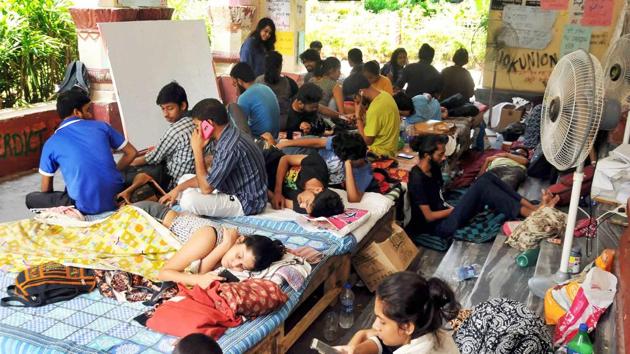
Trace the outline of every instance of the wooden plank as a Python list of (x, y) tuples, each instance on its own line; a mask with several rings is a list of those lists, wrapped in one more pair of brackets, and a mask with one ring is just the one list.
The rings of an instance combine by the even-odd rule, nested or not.
[(521, 252), (504, 244), (506, 236), (499, 234), (496, 239), (483, 267), (480, 276), (473, 289), (471, 294), (466, 303), (462, 303), (462, 306), (469, 308), (487, 300), (492, 298), (501, 297), (509, 298), (513, 300), (525, 303), (529, 294), (528, 283), (528, 279), (533, 276), (536, 267), (520, 268), (515, 262), (515, 258)]
[(328, 290), (325, 294), (304, 316), (281, 341), (281, 348), (284, 350), (283, 353), (295, 343), (298, 339), (311, 325), (330, 304), (337, 299), (341, 291), (341, 287), (339, 287)]
[(477, 279), (471, 279), (463, 281), (455, 281), (452, 276), (458, 267), (476, 264), (483, 265), (493, 245), (490, 241), (489, 243), (478, 244), (460, 241), (454, 241), (444, 258), (442, 260), (434, 275), (447, 283), (453, 290), (457, 299), (463, 304), (467, 303), (471, 292), (475, 285)]

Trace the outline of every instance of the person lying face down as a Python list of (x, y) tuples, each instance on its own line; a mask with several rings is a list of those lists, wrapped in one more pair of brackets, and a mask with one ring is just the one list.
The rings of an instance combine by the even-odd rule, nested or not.
[(307, 214), (314, 217), (338, 215), (344, 211), (344, 206), (340, 196), (328, 188), (329, 178), (327, 165), (319, 154), (301, 155), (285, 155), (277, 149), (264, 151), (267, 171), (276, 171), (274, 179), (270, 173), (268, 183), (268, 193), (273, 209), (288, 208), (302, 214)]
[[(183, 245), (172, 258), (168, 260), (158, 276), (161, 281), (172, 281), (192, 286), (197, 285), (203, 288), (208, 287), (215, 280), (226, 280), (211, 271), (221, 266), (234, 271), (259, 271), (268, 267), (274, 262), (280, 260), (286, 251), (284, 245), (278, 240), (273, 240), (267, 237), (259, 235), (241, 236), (235, 228), (217, 230), (210, 220), (186, 213), (179, 213), (157, 202), (143, 201), (132, 205), (144, 210), (173, 232)], [(194, 274), (185, 271), (194, 261), (200, 261), (198, 273)]]

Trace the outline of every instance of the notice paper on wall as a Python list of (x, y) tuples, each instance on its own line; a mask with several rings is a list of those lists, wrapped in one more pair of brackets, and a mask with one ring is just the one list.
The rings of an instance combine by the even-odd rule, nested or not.
[(614, 0), (584, 0), (584, 13), (580, 23), (584, 26), (610, 26), (612, 23)]
[(569, 5), (569, 0), (541, 0), (541, 8), (547, 10), (567, 10)]
[(290, 0), (268, 0), (267, 3), (267, 11), (268, 15), (274, 22), (277, 31), (285, 31), (290, 29), (290, 14), (291, 4)]
[(283, 55), (289, 56), (293, 56), (295, 52), (295, 48), (294, 33), (292, 32), (285, 32), (277, 31), (276, 34), (276, 38), (275, 49)]
[(557, 15), (555, 11), (546, 10), (536, 7), (517, 5), (505, 5), (502, 16), (503, 22), (513, 28), (517, 34), (516, 38), (508, 35), (506, 46), (516, 48), (542, 49), (546, 48), (552, 39), (553, 33), (553, 27)]
[(592, 30), (593, 29), (577, 25), (565, 25), (560, 52), (560, 57), (579, 49), (583, 49), (588, 52), (590, 47)]

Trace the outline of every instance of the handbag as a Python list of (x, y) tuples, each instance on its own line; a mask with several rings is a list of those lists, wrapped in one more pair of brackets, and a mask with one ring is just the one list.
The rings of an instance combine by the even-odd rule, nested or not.
[(96, 285), (96, 280), (93, 271), (89, 269), (67, 266), (53, 262), (49, 262), (36, 266), (27, 268), (17, 275), (15, 285), (7, 286), (7, 292), (9, 296), (0, 299), (0, 306), (37, 307), (42, 306), (62, 301), (67, 301), (79, 295), (92, 291)]

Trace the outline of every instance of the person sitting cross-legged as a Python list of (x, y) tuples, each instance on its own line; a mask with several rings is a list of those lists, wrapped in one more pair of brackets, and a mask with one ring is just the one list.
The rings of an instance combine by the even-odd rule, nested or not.
[(374, 88), (363, 74), (354, 74), (347, 78), (343, 84), (343, 90), (344, 96), (351, 96), (355, 99), (357, 129), (368, 146), (371, 154), (378, 158), (384, 157), (393, 158), (396, 154), (399, 140), (400, 116), (398, 108), (393, 98), (390, 94), (378, 90)]
[[(63, 119), (59, 127), (51, 137), (45, 142), (40, 159), (39, 170), (41, 176), (41, 192), (31, 192), (26, 197), (26, 208), (44, 208), (75, 205), (78, 210), (85, 214), (95, 214), (114, 210), (118, 207), (115, 201), (115, 196), (124, 189), (124, 180), (120, 171), (126, 169), (137, 154), (135, 147), (122, 135), (105, 122), (93, 120), (90, 108), (90, 99), (84, 91), (76, 88), (59, 94), (56, 105), (59, 116)], [(63, 192), (54, 192), (53, 187), (54, 174), (60, 168), (67, 190)], [(116, 163), (111, 150), (123, 152), (123, 156)]]
[[(170, 125), (160, 138), (155, 147), (144, 155), (136, 157), (125, 172), (126, 184), (131, 184), (137, 173), (144, 172), (148, 174), (166, 190), (172, 189), (182, 175), (194, 173), (194, 159), (190, 144), (190, 137), (194, 127), (190, 114), (186, 91), (177, 82), (173, 81), (166, 85), (159, 91), (156, 101), (160, 108), (165, 119)], [(165, 172), (163, 167), (165, 164)]]
[(322, 118), (317, 114), (320, 106), (319, 102), (322, 99), (323, 93), (322, 89), (313, 83), (307, 83), (300, 87), (295, 97), (289, 107), (287, 119), (287, 138), (292, 140), (294, 132), (300, 132), (304, 135), (322, 136), (326, 129), (326, 124)]
[(236, 63), (229, 73), (233, 81), (234, 86), (238, 89), (239, 95), (237, 103), (247, 119), (247, 123), (252, 137), (257, 138), (268, 132), (274, 139), (278, 139), (280, 116), (280, 110), (278, 100), (272, 89), (266, 85), (255, 82), (256, 78), (252, 69), (247, 63)]
[[(176, 187), (160, 199), (160, 202), (171, 205), (179, 199), (179, 203), (182, 209), (199, 215), (225, 217), (258, 214), (264, 209), (266, 202), (266, 175), (264, 159), (261, 150), (254, 144), (253, 140), (245, 135), (229, 122), (227, 111), (221, 102), (215, 99), (204, 99), (195, 105), (191, 114), (197, 127), (191, 137), (191, 146), (194, 154), (196, 175), (184, 175)], [(212, 140), (214, 153), (209, 172), (205, 164), (203, 149)], [(201, 129), (202, 122), (213, 127), (210, 139), (206, 140), (202, 135)]]
[(541, 205), (536, 206), (521, 196), (492, 173), (485, 173), (475, 181), (461, 198), (455, 207), (447, 205), (441, 196), (441, 190), (443, 183), (440, 165), (445, 161), (445, 146), (447, 139), (443, 136), (428, 135), (416, 137), (411, 143), (412, 149), (419, 153), (417, 165), (412, 168), (409, 178), (408, 189), (411, 203), (412, 215), (411, 221), (406, 228), (407, 232), (411, 235), (429, 234), (449, 238), (472, 218), (487, 206), (494, 211), (504, 214), (509, 221), (522, 217), (526, 217), (539, 208), (545, 206), (554, 207), (559, 198), (543, 190)]

